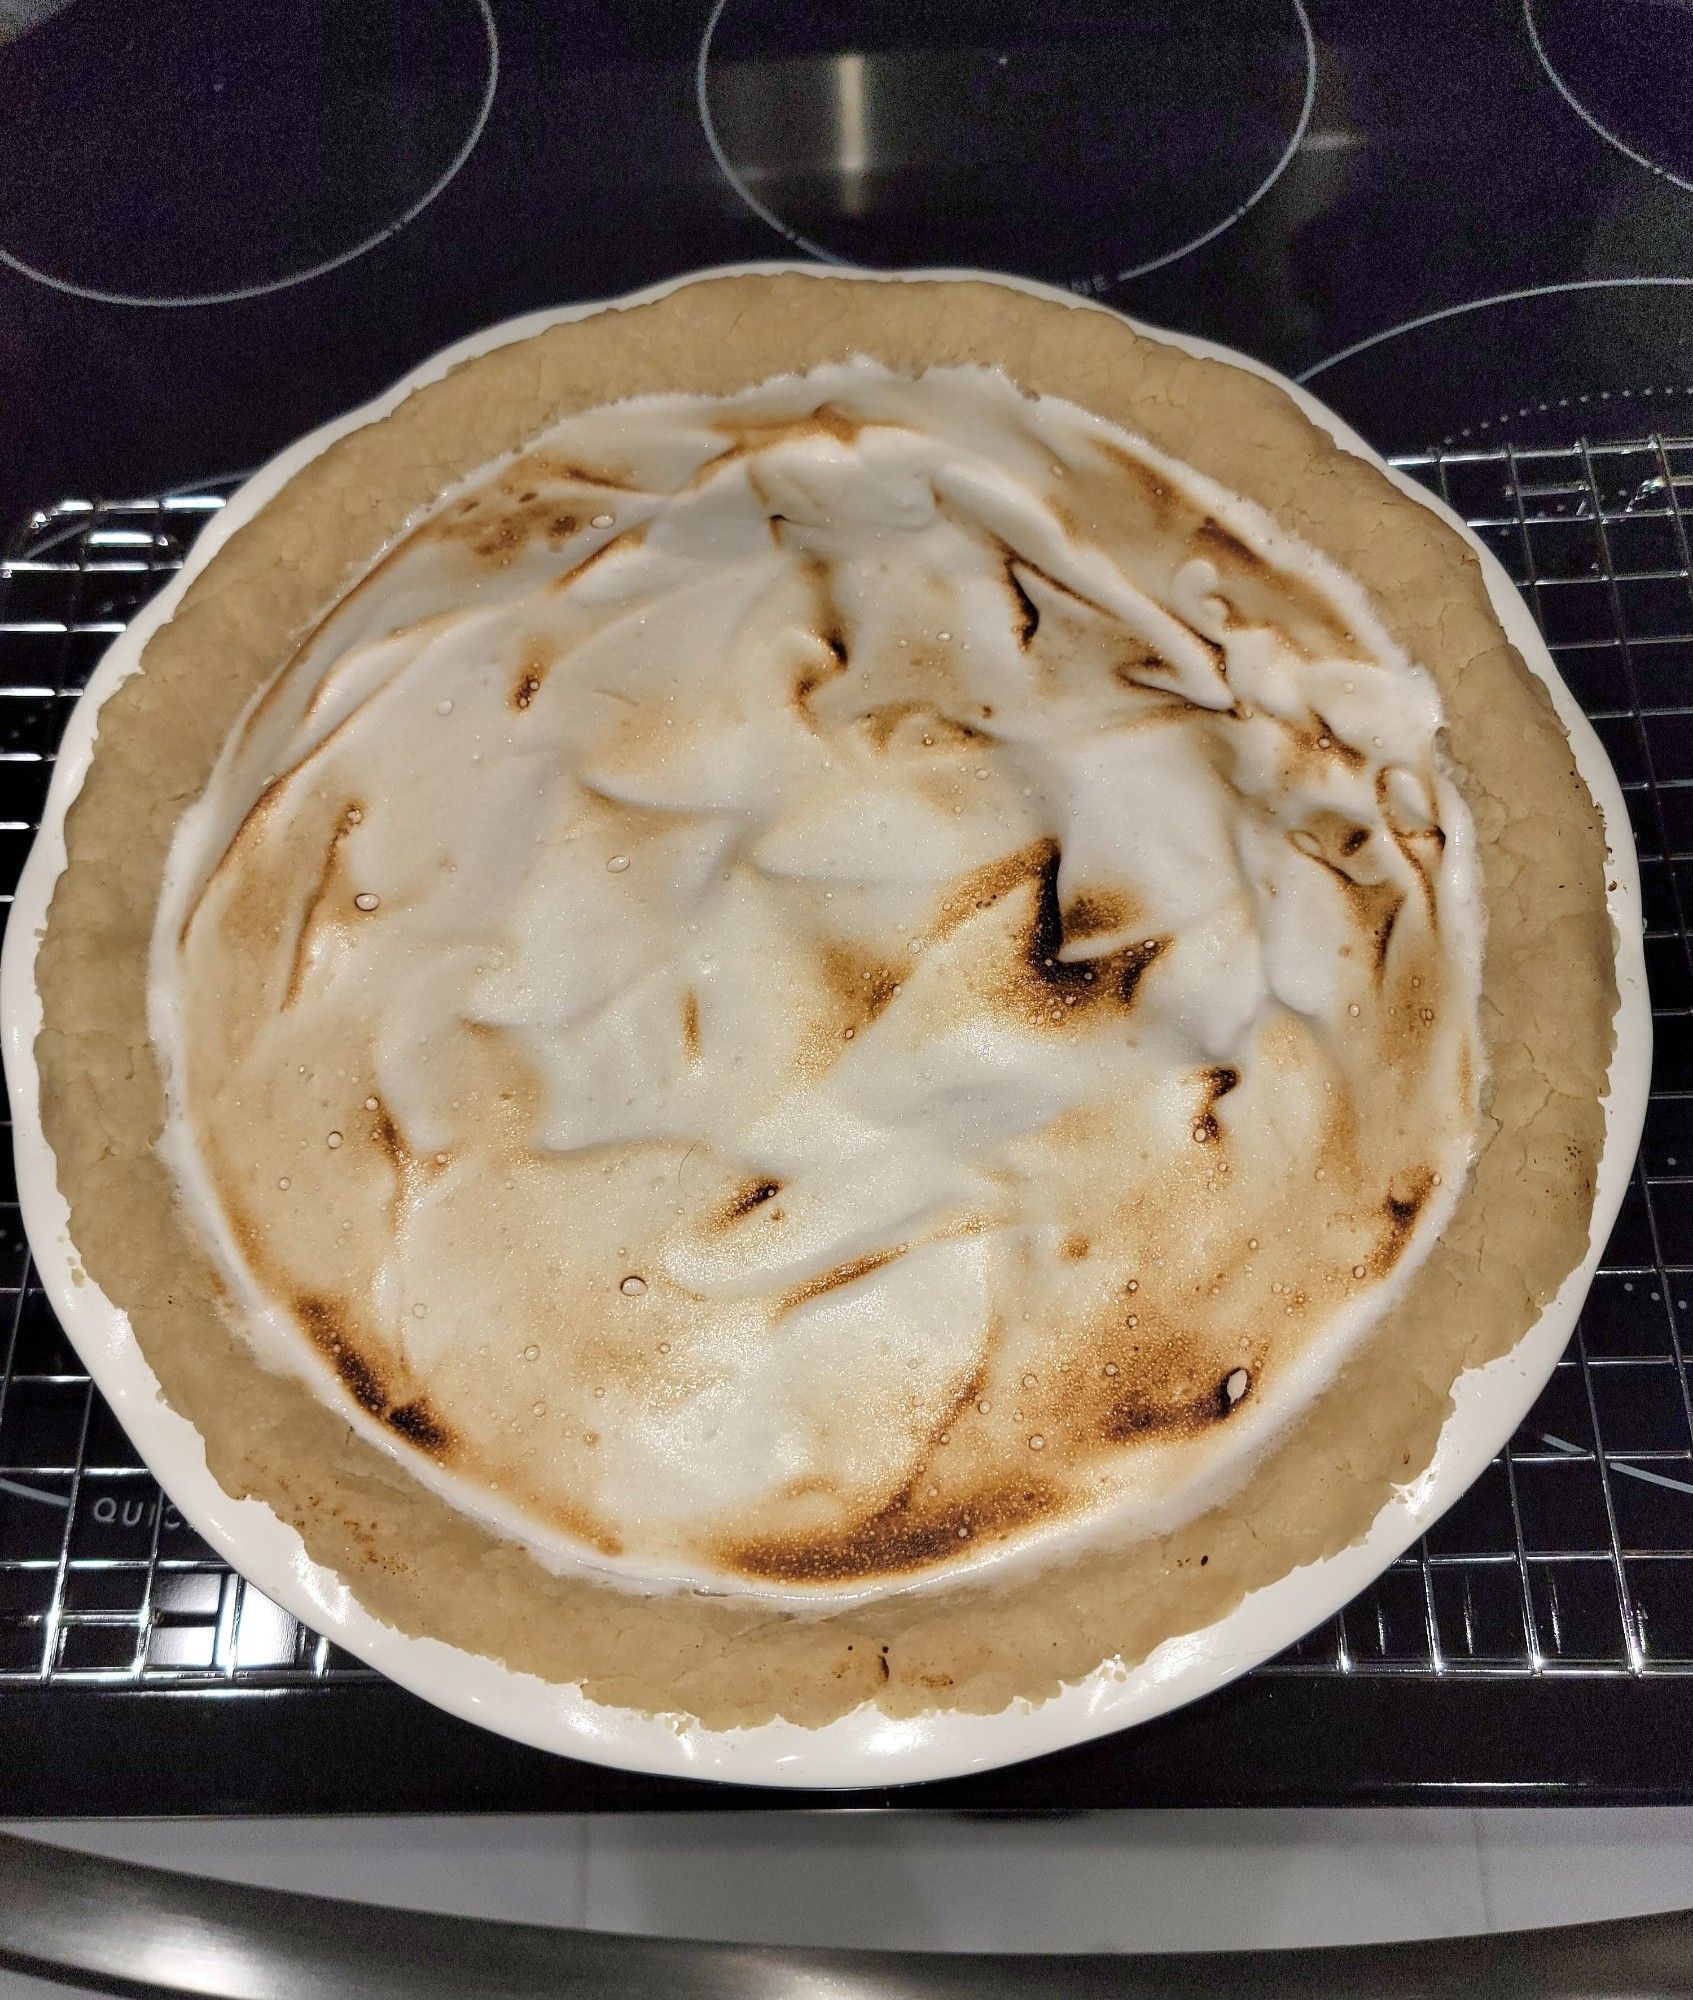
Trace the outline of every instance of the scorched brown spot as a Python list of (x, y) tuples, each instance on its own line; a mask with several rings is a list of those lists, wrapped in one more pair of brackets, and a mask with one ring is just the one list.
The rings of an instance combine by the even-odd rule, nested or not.
[(1277, 593), (1291, 598), (1306, 616), (1318, 622), (1343, 644), (1357, 645), (1352, 634), (1336, 622), (1328, 606), (1318, 594), (1259, 554), (1211, 515), (1204, 515), (1190, 537), (1190, 546), (1195, 554), (1211, 560), (1222, 573), (1272, 584)]
[(775, 1316), (780, 1317), (817, 1298), (851, 1284), (894, 1262), (906, 1253), (908, 1246), (900, 1246), (859, 1256), (793, 1286), (776, 1300)]
[(1068, 940), (1056, 889), (1062, 852), (1055, 841), (1040, 842), (1035, 868), (1036, 898), (1033, 917), (1025, 938), (1023, 960), (1029, 982), (1026, 995), (1040, 1004), (1048, 1017), (1054, 997), (1066, 1012), (1115, 1003), (1126, 1011), (1134, 1005), (1142, 978), (1172, 942), (1168, 937), (1146, 938), (1096, 958), (1068, 960), (1060, 956)]
[[(1145, 675), (1167, 675), (1180, 673), (1180, 669), (1144, 641), (1135, 641), (1113, 662), (1112, 669), (1113, 677), (1122, 685), (1140, 690), (1148, 690), (1161, 693), (1166, 691), (1163, 683), (1156, 681), (1149, 683)], [(1215, 658), (1221, 665), (1221, 655), (1211, 648)]]
[(378, 1100), (377, 1109), (372, 1115), (372, 1136), (396, 1173), (403, 1173), (410, 1164), (411, 1156), (395, 1122), (384, 1103)]
[[(1366, 754), (1343, 739), (1319, 712), (1312, 710), (1312, 720), (1317, 732), (1315, 747), (1322, 747), (1349, 770), (1356, 771), (1363, 769), (1368, 761)], [(1325, 736), (1328, 740), (1325, 746), (1322, 741)]]
[(802, 668), (794, 678), (792, 703), (808, 726), (817, 727), (810, 705), (812, 696), (822, 687), (849, 671), (849, 643), (846, 627), (834, 599), (828, 564), (813, 555), (805, 560), (804, 573), (813, 601), (814, 626), (811, 635), (823, 658)]
[(1393, 1268), (1404, 1251), (1421, 1213), (1433, 1191), (1434, 1179), (1432, 1170), (1423, 1169), (1404, 1177), (1398, 1188), (1390, 1187), (1382, 1202), (1383, 1234), (1367, 1262), (1368, 1275), (1375, 1279), (1384, 1278)]
[(1386, 906), (1372, 934), (1375, 970), (1379, 976), (1384, 972), (1393, 932), (1404, 899), (1396, 898), (1390, 906)]
[(1268, 565), (1211, 515), (1204, 515), (1190, 535), (1190, 545), (1195, 553), (1226, 567), (1249, 572), (1261, 572), (1268, 569)]
[(1093, 600), (1001, 542), (999, 546), (1005, 584), (1012, 601), (1013, 616), (1020, 648), (1029, 650), (1042, 627), (1043, 613), (1029, 586), (1036, 585), (1057, 601), (1056, 610), (1092, 621), (1104, 619), (1115, 626), (1114, 616)]
[(507, 697), (508, 706), (516, 712), (526, 712), (540, 692), (552, 660), (551, 652), (542, 642), (534, 641), (525, 648)]
[[(778, 418), (765, 422), (729, 419), (720, 420), (712, 427), (732, 441), (737, 453), (762, 450), (791, 441), (827, 437), (850, 447), (871, 424), (852, 417), (831, 404), (824, 403), (808, 416), (793, 418)], [(724, 462), (720, 457), (713, 464)]]
[(1027, 650), (1039, 630), (1041, 615), (1038, 607), (1019, 579), (1016, 560), (1008, 556), (1004, 564), (1004, 574), (1006, 585), (1012, 600), (1014, 623), (1020, 648)]
[(1407, 1198), (1398, 1198), (1389, 1193), (1384, 1202), (1384, 1210), (1391, 1228), (1397, 1233), (1406, 1233), (1413, 1227), (1426, 1195), (1426, 1191)]
[[(370, 1114), (370, 1137), (390, 1168), (393, 1178), (389, 1207), (390, 1226), (396, 1230), (401, 1227), (407, 1206), (424, 1185), (442, 1173), (442, 1163), (435, 1160), (425, 1163), (412, 1151), (385, 1103), (379, 1099)], [(483, 1025), (466, 1023), (467, 1027)]]
[(821, 1583), (915, 1573), (932, 1564), (957, 1559), (961, 1551), (1029, 1525), (1060, 1507), (1060, 1494), (1046, 1482), (1024, 1481), (988, 1488), (966, 1500), (945, 1500), (927, 1506), (907, 1488), (877, 1513), (849, 1526), (727, 1544), (717, 1552), (724, 1565), (748, 1577), (798, 1584)]
[(1003, 855), (952, 882), (940, 906), (940, 920), (935, 929), (938, 936), (948, 936), (975, 914), (988, 909), (1039, 876), (1049, 856), (1057, 856), (1056, 842), (1037, 840), (1024, 849)]
[(299, 1294), (293, 1301), (293, 1313), (314, 1348), (322, 1355), (360, 1406), (410, 1443), (434, 1457), (445, 1456), (454, 1444), (451, 1433), (423, 1397), (417, 1395), (397, 1405), (382, 1367), (357, 1351), (356, 1339), (344, 1303), (320, 1294)]
[(446, 1455), (452, 1442), (451, 1433), (432, 1410), (426, 1399), (420, 1396), (387, 1411), (384, 1419), (391, 1429), (428, 1455), (439, 1458)]
[(738, 1188), (708, 1226), (725, 1229), (740, 1221), (773, 1199), (780, 1192), (781, 1182), (769, 1179), (752, 1179)]
[(1223, 1417), (1227, 1417), (1244, 1402), (1251, 1393), (1253, 1382), (1252, 1372), (1243, 1366), (1228, 1371), (1222, 1378), (1216, 1390), (1218, 1414)]
[(946, 715), (924, 701), (902, 700), (886, 703), (864, 713), (857, 724), (874, 749), (885, 752), (898, 738), (902, 747), (919, 747), (925, 750), (966, 746), (990, 740), (986, 732)]
[(909, 971), (909, 960), (905, 964), (879, 959), (857, 947), (842, 945), (825, 947), (821, 955), (821, 972), (837, 1005), (838, 1027), (851, 1027), (856, 1031), (872, 1023), (896, 995)]
[(792, 691), (793, 706), (809, 723), (813, 721), (810, 708), (811, 697), (834, 675), (824, 668), (810, 667), (801, 670), (794, 679)]
[(578, 508), (525, 486), (528, 499), (495, 499), (487, 494), (465, 502), (427, 525), (425, 532), (437, 539), (462, 541), (478, 557), (496, 568), (509, 566), (530, 541), (538, 539), (555, 549), (581, 530), (584, 517)]
[(1171, 945), (1170, 937), (1148, 937), (1091, 958), (1070, 960), (1060, 956), (1069, 939), (1056, 891), (1061, 855), (1057, 841), (1046, 836), (959, 879), (946, 892), (932, 936), (947, 937), (972, 917), (1020, 890), (1034, 886), (1033, 906), (1020, 948), (996, 997), (1038, 1026), (1105, 1007), (1132, 1008), (1143, 976)]
[(1156, 1379), (1158, 1371), (1148, 1369), (1145, 1385), (1121, 1390), (1104, 1411), (1099, 1433), (1104, 1442), (1120, 1445), (1143, 1441), (1196, 1436), (1226, 1419), (1238, 1404), (1227, 1393), (1227, 1377), (1198, 1386), (1180, 1376), (1166, 1385)]
[(1209, 514), (1204, 516), (1189, 539), (1193, 552), (1212, 561), (1225, 582), (1232, 579), (1249, 587), (1252, 596), (1261, 603), (1266, 596), (1290, 607), (1305, 626), (1318, 633), (1329, 646), (1347, 655), (1359, 652), (1358, 637), (1340, 620), (1322, 594), (1293, 573), (1283, 570), (1253, 550)]
[(1189, 502), (1158, 472), (1122, 448), (1105, 439), (1095, 440), (1095, 448), (1115, 469), (1125, 474), (1139, 491), (1156, 527), (1165, 528), (1173, 522), (1191, 523), (1199, 519), (1198, 510)]
[(1322, 595), (1298, 576), (1280, 568), (1262, 556), (1153, 469), (1119, 446), (1100, 439), (1095, 446), (1102, 458), (1135, 487), (1145, 512), (1146, 526), (1165, 543), (1168, 556), (1178, 563), (1181, 543), (1189, 554), (1212, 562), (1225, 586), (1232, 582), (1251, 603), (1254, 612), (1271, 605), (1290, 606), (1303, 625), (1317, 637), (1325, 649), (1355, 653), (1359, 642)]
[(347, 1389), (367, 1412), (380, 1417), (388, 1409), (389, 1399), (381, 1375), (358, 1354), (342, 1303), (320, 1295), (300, 1294), (293, 1302), (293, 1313), (312, 1344), (336, 1372)]
[(275, 777), (261, 789), (211, 873), (191, 899), (178, 933), (178, 948), (186, 947), (192, 928), (214, 888), (233, 875), (234, 884), (223, 907), (219, 924), (228, 935), (267, 939), (279, 935), (273, 894), (255, 870), (244, 870), (238, 858), (244, 848), (261, 840), (266, 822), (283, 799), (283, 780)]
[(1081, 942), (1122, 930), (1136, 924), (1142, 915), (1141, 906), (1131, 897), (1117, 891), (1094, 891), (1077, 896), (1062, 913), (1061, 928), (1066, 942)]
[(1295, 720), (1263, 711), (1279, 725), (1291, 741), (1298, 759), (1333, 759), (1351, 772), (1361, 771), (1369, 761), (1366, 754), (1343, 739), (1317, 710), (1311, 710), (1303, 720)]
[[(1299, 851), (1338, 870), (1357, 856), (1369, 841), (1370, 829), (1340, 812), (1324, 807), (1309, 812), (1298, 827), (1291, 830), (1287, 838)], [(1349, 878), (1353, 880), (1350, 869), (1345, 869)]]
[(525, 455), (510, 467), (504, 482), (507, 492), (516, 492), (520, 486), (571, 485), (625, 492), (641, 491), (626, 468), (594, 467), (541, 451)]
[(1293, 837), (1293, 845), (1326, 870), (1339, 887), (1349, 907), (1350, 920), (1369, 942), (1375, 983), (1379, 986), (1384, 976), (1390, 945), (1406, 896), (1393, 882), (1385, 880), (1369, 882), (1358, 880), (1339, 861), (1332, 859), (1315, 840), (1299, 838), (1310, 829), (1299, 829)]
[(625, 532), (612, 536), (546, 584), (545, 589), (552, 594), (564, 594), (573, 588), (594, 568), (609, 563), (641, 546), (647, 537), (645, 524), (638, 524)]
[(554, 1501), (546, 1511), (556, 1526), (586, 1545), (609, 1557), (617, 1557), (625, 1553), (622, 1539), (588, 1510)]
[(1231, 1066), (1215, 1066), (1200, 1072), (1199, 1082), (1204, 1095), (1194, 1120), (1193, 1137), (1203, 1143), (1214, 1143), (1221, 1140), (1224, 1132), (1215, 1112), (1220, 1101), (1238, 1086), (1240, 1079), (1239, 1070)]
[(1417, 876), (1425, 906), (1432, 920), (1436, 913), (1435, 877), (1446, 842), (1444, 830), (1431, 816), (1427, 825), (1402, 825), (1394, 806), (1389, 768), (1384, 766), (1376, 773), (1375, 794), (1386, 828), (1398, 851)]
[(331, 896), (339, 873), (339, 846), (350, 830), (344, 822), (331, 834), (318, 875), (301, 916), (291, 956), (287, 983), (282, 1004), (285, 1011), (295, 1004), (303, 988), (320, 911)]

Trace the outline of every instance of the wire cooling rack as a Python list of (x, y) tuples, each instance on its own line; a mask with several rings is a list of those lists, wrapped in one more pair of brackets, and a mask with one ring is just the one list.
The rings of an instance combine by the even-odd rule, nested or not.
[[(1622, 781), (1640, 851), (1658, 1053), (1646, 1136), (1623, 1209), (1572, 1343), (1528, 1421), (1460, 1503), (1365, 1595), (1259, 1674), (1266, 1676), (1631, 1677), (1693, 1673), (1693, 1018), (1693, 590), (1690, 586), (1693, 438), (1657, 438), (1588, 448), (1441, 452), (1398, 461), (1469, 519), (1526, 593), (1568, 683), (1595, 723)], [(32, 1269), (19, 1220), (8, 1133), (0, 1175), (0, 1684), (109, 1684), (132, 1688), (301, 1687), (376, 1676), (294, 1620), (217, 1561), (162, 1496), (64, 1340)], [(0, 885), (6, 904), (37, 822), (64, 719), (108, 641), (175, 569), (227, 486), (135, 502), (61, 501), (30, 518), (0, 561)]]

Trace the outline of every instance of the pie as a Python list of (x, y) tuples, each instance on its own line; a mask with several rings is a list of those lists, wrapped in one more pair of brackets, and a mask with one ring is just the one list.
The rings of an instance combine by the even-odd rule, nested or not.
[(83, 1265), (118, 1306), (226, 1491), (264, 1500), (377, 1616), (626, 1707), (729, 1725), (1006, 1707), (1212, 1622), (1249, 1590), (1349, 1544), (1428, 1462), (1460, 1371), (1509, 1351), (1586, 1251), (1616, 999), (1602, 824), (1545, 688), (1507, 643), (1467, 543), (1258, 375), (1138, 333), (1109, 313), (984, 282), (791, 275), (711, 278), (494, 347), (323, 450), (218, 551), (104, 708), (40, 955), (42, 1109)]

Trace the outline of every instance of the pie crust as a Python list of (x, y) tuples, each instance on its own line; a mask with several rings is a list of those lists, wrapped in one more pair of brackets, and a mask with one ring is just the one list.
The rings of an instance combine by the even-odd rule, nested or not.
[[(100, 713), (94, 759), (66, 821), (67, 854), (39, 954), (41, 1108), (82, 1265), (129, 1320), (167, 1400), (197, 1428), (219, 1485), (267, 1504), (377, 1617), (630, 1709), (687, 1715), (714, 1729), (784, 1719), (819, 1726), (868, 1701), (894, 1716), (941, 1708), (993, 1713), (1211, 1623), (1255, 1588), (1358, 1540), (1391, 1493), (1428, 1466), (1460, 1372), (1508, 1352), (1587, 1249), (1617, 997), (1602, 822), (1546, 690), (1504, 638), (1472, 551), (1454, 531), (1312, 423), (1274, 382), (1141, 334), (1113, 315), (976, 280), (874, 281), (790, 274), (705, 278), (649, 303), (606, 308), (466, 361), (313, 459), (216, 554)], [(172, 1179), (155, 1152), (165, 1105), (145, 1022), (149, 946), (167, 847), (242, 707), (324, 610), (444, 488), (575, 411), (631, 395), (675, 390), (724, 395), (781, 374), (864, 355), (911, 374), (936, 365), (997, 365), (1027, 391), (1062, 396), (1142, 436), (1260, 506), (1365, 584), (1388, 631), (1438, 681), (1447, 719), (1443, 746), (1476, 828), (1488, 926), (1480, 1010), (1489, 1074), (1475, 1168), (1450, 1224), (1404, 1294), (1235, 1496), (1172, 1535), (824, 1612), (688, 1593), (651, 1594), (553, 1573), (452, 1510), (293, 1380), (263, 1371), (222, 1315), (219, 1283), (178, 1215)]]

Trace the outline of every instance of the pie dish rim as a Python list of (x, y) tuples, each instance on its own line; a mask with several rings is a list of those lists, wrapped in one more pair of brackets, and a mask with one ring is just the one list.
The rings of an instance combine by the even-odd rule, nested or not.
[[(407, 394), (465, 360), (564, 321), (665, 296), (703, 278), (821, 272), (779, 261), (695, 273), (619, 298), (531, 314), (480, 332), (432, 357), (372, 403), (317, 429), (252, 476), (202, 534), (178, 578), (111, 644), (68, 723), (37, 839), (19, 885), (0, 975), (0, 999), (24, 1221), (43, 1281), (75, 1348), (179, 1510), (216, 1551), (294, 1615), (440, 1707), (521, 1741), (621, 1768), (773, 1785), (850, 1786), (940, 1777), (1017, 1761), (1149, 1719), (1221, 1685), (1286, 1645), (1353, 1597), (1462, 1493), (1532, 1403), (1565, 1345), (1627, 1184), (1644, 1115), (1651, 1048), (1636, 863), (1626, 808), (1603, 748), (1563, 683), (1526, 607), (1485, 545), (1447, 508), (1380, 458), (1306, 391), (1245, 355), (1114, 314), (1148, 337), (1247, 370), (1276, 385), (1342, 449), (1359, 456), (1456, 530), (1479, 559), (1494, 615), (1531, 670), (1545, 683), (1605, 825), (1619, 1001), (1588, 1252), (1508, 1356), (1460, 1377), (1435, 1458), (1425, 1473), (1387, 1503), (1362, 1541), (1261, 1588), (1212, 1625), (1166, 1641), (1134, 1669), (1106, 1665), (1044, 1704), (1017, 1703), (993, 1716), (946, 1710), (898, 1720), (867, 1705), (817, 1729), (779, 1721), (718, 1731), (590, 1701), (579, 1689), (518, 1672), (492, 1658), (402, 1633), (365, 1612), (341, 1576), (306, 1557), (297, 1533), (258, 1500), (231, 1500), (208, 1472), (198, 1431), (163, 1400), (124, 1314), (80, 1271), (41, 1118), (34, 1045), (42, 1011), (34, 977), (40, 933), (64, 856), (64, 815), (91, 761), (96, 713), (221, 544), (334, 439), (391, 411)], [(887, 282), (981, 278), (1082, 310), (1111, 311), (1052, 288), (988, 272), (850, 273)]]

